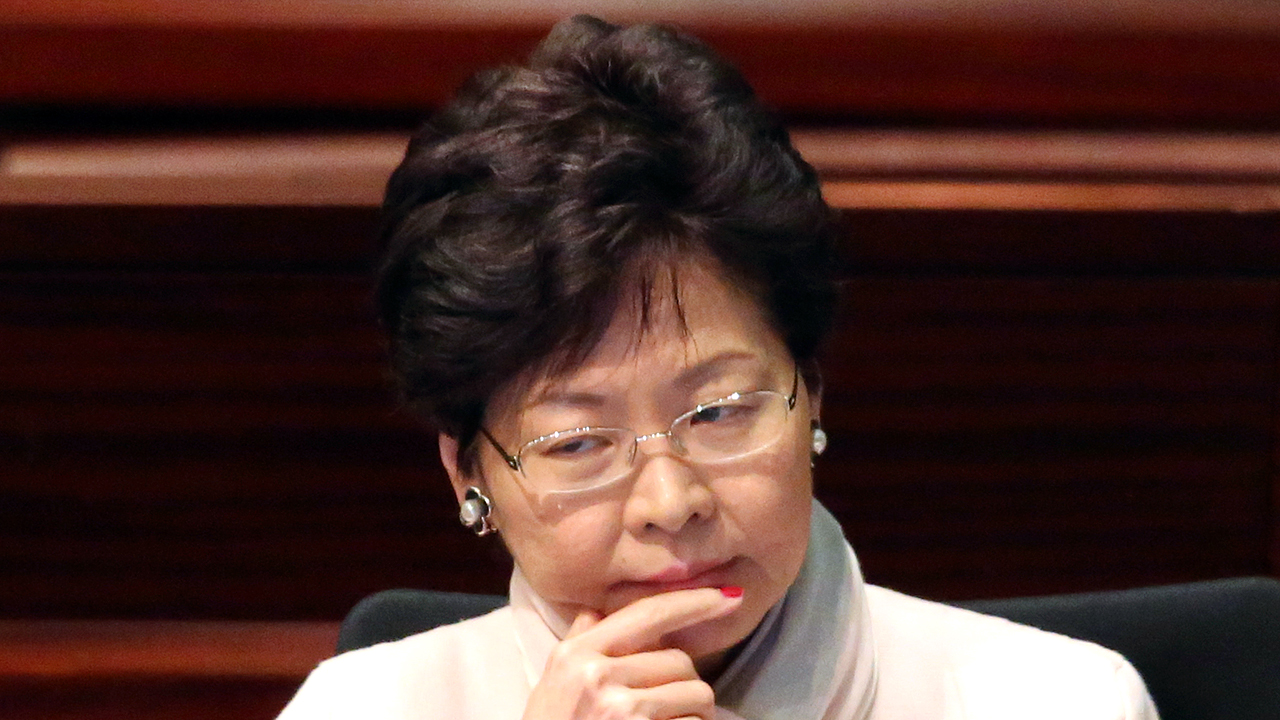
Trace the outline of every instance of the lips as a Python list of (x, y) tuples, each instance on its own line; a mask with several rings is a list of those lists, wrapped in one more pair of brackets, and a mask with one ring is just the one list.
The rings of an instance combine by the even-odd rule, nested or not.
[(641, 594), (654, 594), (678, 590), (708, 587), (720, 587), (730, 583), (737, 562), (737, 558), (726, 560), (716, 560), (690, 563), (676, 562), (659, 572), (641, 580), (619, 582), (615, 589), (637, 591)]

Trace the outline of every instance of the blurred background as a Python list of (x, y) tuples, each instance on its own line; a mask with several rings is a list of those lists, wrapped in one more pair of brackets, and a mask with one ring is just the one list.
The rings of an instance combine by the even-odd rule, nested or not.
[(824, 418), (832, 445), (817, 467), (818, 494), (843, 522), (871, 582), (940, 600), (1097, 590), (1241, 575), (1280, 575), (1280, 481), (1277, 470), (1280, 369), (1280, 5), (1262, 0), (1039, 1), (877, 0), (768, 1), (274, 0), (0, 0), (0, 716), (8, 718), (272, 718), (310, 667), (330, 652), (340, 617), (363, 595), (392, 586), (503, 593), (509, 566), (498, 547), (462, 530), (431, 436), (395, 404), (368, 298), (377, 202), (411, 130), (477, 68), (521, 60), (556, 19), (584, 10), (617, 22), (664, 19), (694, 32), (736, 63), (787, 123), (849, 229), (841, 251), (845, 312), (826, 354)]

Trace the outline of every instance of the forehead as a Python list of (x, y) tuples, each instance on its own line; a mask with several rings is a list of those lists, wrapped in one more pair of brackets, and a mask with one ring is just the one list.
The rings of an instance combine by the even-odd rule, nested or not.
[(686, 260), (650, 274), (647, 280), (630, 280), (620, 294), (618, 306), (600, 338), (580, 361), (532, 369), (493, 398), (508, 407), (528, 406), (551, 393), (606, 391), (656, 379), (659, 375), (668, 382), (693, 382), (703, 376), (742, 367), (788, 361), (789, 357), (784, 341), (769, 321), (765, 311), (750, 293), (736, 284), (710, 260)]

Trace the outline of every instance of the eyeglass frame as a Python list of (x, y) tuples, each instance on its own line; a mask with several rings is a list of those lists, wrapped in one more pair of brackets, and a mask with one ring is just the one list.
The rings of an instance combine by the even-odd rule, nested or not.
[[(677, 416), (671, 423), (667, 430), (643, 435), (630, 428), (613, 428), (590, 426), (554, 431), (523, 443), (514, 456), (508, 453), (482, 424), (478, 429), (502, 458), (508, 467), (527, 479), (520, 458), (522, 453), (530, 446), (561, 434), (565, 433), (604, 429), (625, 430), (636, 436), (632, 444), (630, 466), (634, 465), (634, 458), (640, 442), (661, 437), (672, 437), (677, 424), (689, 417), (710, 408), (731, 397), (749, 392), (776, 392), (778, 391), (739, 391), (705, 403), (700, 403), (690, 410)], [(797, 405), (800, 376), (798, 364), (793, 369), (793, 385), (789, 395), (785, 397), (788, 415)], [(592, 490), (609, 485), (624, 476), (582, 490)]]

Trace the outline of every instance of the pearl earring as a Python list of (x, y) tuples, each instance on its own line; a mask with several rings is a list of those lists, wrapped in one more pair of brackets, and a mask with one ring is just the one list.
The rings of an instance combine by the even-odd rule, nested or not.
[(814, 456), (820, 455), (826, 450), (828, 443), (828, 437), (825, 431), (815, 422), (812, 431), (812, 442), (811, 447)]
[(490, 499), (477, 487), (471, 486), (466, 489), (465, 498), (460, 507), (459, 520), (466, 527), (470, 529), (478, 536), (484, 536), (498, 530), (490, 521), (490, 515), (492, 507)]

